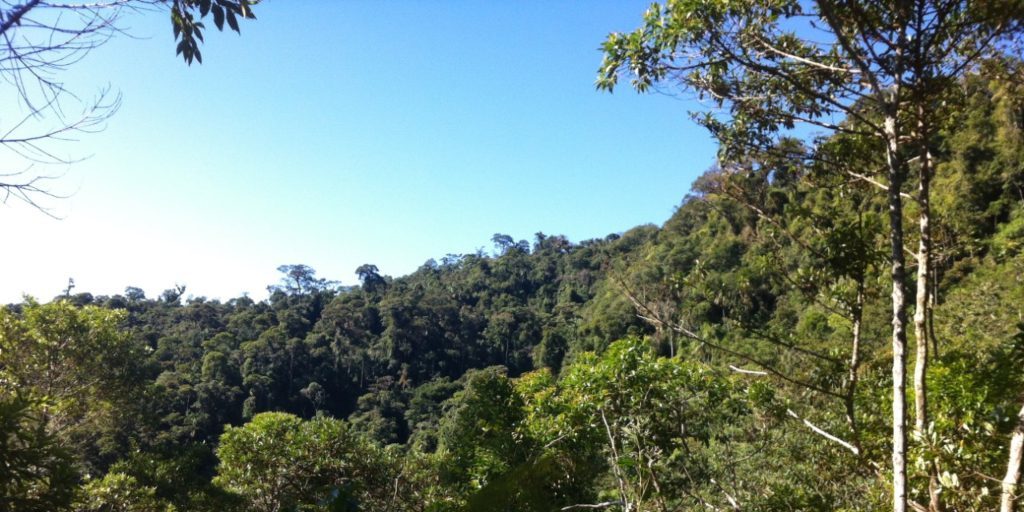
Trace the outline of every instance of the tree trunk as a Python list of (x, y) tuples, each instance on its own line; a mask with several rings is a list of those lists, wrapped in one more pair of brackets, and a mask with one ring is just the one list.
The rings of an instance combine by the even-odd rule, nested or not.
[(906, 399), (905, 395), (906, 377), (906, 319), (905, 268), (901, 189), (905, 178), (904, 165), (899, 156), (899, 134), (897, 128), (895, 105), (889, 105), (885, 123), (887, 149), (886, 154), (889, 179), (888, 195), (890, 227), (892, 298), (892, 453), (893, 485), (893, 512), (906, 512), (907, 503), (906, 464)]
[(863, 453), (860, 441), (859, 427), (856, 420), (855, 407), (856, 390), (859, 379), (860, 351), (864, 295), (864, 282), (862, 276), (857, 289), (856, 302), (852, 310), (853, 328), (851, 354), (849, 366), (848, 385), (845, 396), (845, 402), (847, 421), (852, 433), (852, 444), (857, 448), (858, 452)]
[(922, 156), (920, 164), (920, 178), (918, 199), (920, 208), (919, 221), (920, 236), (917, 257), (917, 275), (914, 326), (916, 354), (914, 377), (915, 403), (915, 429), (920, 435), (927, 427), (927, 396), (926, 375), (929, 355), (927, 323), (927, 312), (929, 308), (931, 244), (930, 233), (930, 216), (929, 197), (930, 173), (927, 156)]
[[(924, 434), (928, 424), (926, 375), (929, 362), (928, 327), (928, 316), (931, 306), (930, 300), (932, 271), (931, 267), (932, 255), (932, 247), (930, 223), (930, 183), (932, 176), (931, 155), (927, 146), (928, 138), (928, 125), (922, 121), (919, 125), (920, 138), (918, 202), (920, 210), (919, 215), (919, 245), (917, 255), (917, 275), (914, 323), (916, 350), (914, 377), (915, 403), (915, 432), (919, 441), (925, 439)], [(942, 508), (937, 465), (932, 461), (929, 470), (929, 512), (940, 512)]]
[(1019, 482), (1021, 477), (1022, 461), (1024, 457), (1024, 406), (1019, 413), (1017, 425), (1012, 434), (1010, 443), (1007, 472), (1003, 480), (1002, 489), (1000, 512), (1014, 512), (1015, 508)]
[(938, 290), (940, 277), (938, 268), (939, 264), (934, 253), (935, 250), (933, 246), (932, 251), (932, 258), (930, 261), (930, 269), (932, 273), (930, 281), (929, 302), (929, 306), (927, 312), (928, 334), (931, 344), (931, 348), (930, 357), (937, 360), (940, 356), (938, 340), (935, 334), (934, 312), (935, 308), (938, 304)]

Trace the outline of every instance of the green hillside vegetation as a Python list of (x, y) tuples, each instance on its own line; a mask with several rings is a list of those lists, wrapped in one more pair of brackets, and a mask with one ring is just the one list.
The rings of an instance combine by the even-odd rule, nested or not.
[[(1019, 509), (1024, 436), (1024, 69), (1019, 54), (1024, 17), (1021, 2), (695, 2), (673, 0), (650, 7), (636, 32), (609, 34), (596, 87), (611, 91), (623, 77), (640, 92), (658, 89), (695, 95), (709, 106), (692, 115), (720, 145), (719, 163), (701, 175), (668, 221), (582, 242), (538, 232), (531, 241), (495, 233), (492, 251), (445, 255), (402, 277), (387, 276), (369, 262), (354, 270), (360, 285), (345, 288), (301, 264), (283, 265), (267, 300), (195, 298), (181, 285), (152, 298), (134, 286), (113, 297), (68, 292), (45, 303), (30, 297), (0, 309), (0, 511), (150, 512), (189, 511), (577, 511), (658, 512), (712, 510), (791, 511), (982, 511)], [(238, 32), (238, 17), (251, 19), (250, 0), (181, 0), (170, 3), (178, 50), (186, 62), (201, 61), (203, 16)], [(24, 14), (45, 3), (10, 6), (0, 31), (15, 30)], [(35, 194), (34, 183), (0, 185), (8, 194)]]
[[(157, 510), (539, 510), (879, 510), (889, 501), (890, 359), (885, 195), (870, 183), (792, 160), (764, 160), (708, 170), (666, 223), (580, 243), (538, 233), (532, 243), (495, 234), (493, 253), (449, 255), (401, 278), (382, 276), (372, 264), (358, 268), (361, 287), (341, 288), (302, 265), (285, 266), (269, 300), (185, 298), (182, 287), (150, 299), (134, 287), (117, 296), (66, 295), (43, 304), (30, 299), (0, 310), (0, 455), (0, 510), (152, 511)], [(937, 286), (929, 322), (933, 355), (928, 371), (930, 422), (909, 444), (910, 499), (927, 504), (930, 474), (936, 468), (946, 510), (994, 510), (999, 504), (1008, 446), (1024, 391), (1024, 156), (1021, 135), (1024, 107), (1012, 81), (978, 74), (961, 84), (963, 102), (940, 136), (933, 201)]]

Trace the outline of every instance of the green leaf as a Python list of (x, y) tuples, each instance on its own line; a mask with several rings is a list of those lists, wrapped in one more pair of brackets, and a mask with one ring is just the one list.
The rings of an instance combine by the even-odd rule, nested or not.
[(227, 20), (230, 27), (233, 30), (237, 33), (240, 33), (240, 31), (237, 19), (235, 13), (230, 10), (227, 14)]
[(211, 9), (214, 17), (214, 22), (218, 30), (223, 31), (225, 17), (223, 8), (219, 5), (213, 5)]

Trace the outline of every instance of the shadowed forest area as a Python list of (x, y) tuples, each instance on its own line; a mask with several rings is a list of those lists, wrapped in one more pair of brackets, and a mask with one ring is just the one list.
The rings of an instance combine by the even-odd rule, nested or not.
[[(1024, 84), (1018, 46), (1019, 6), (999, 3), (748, 2), (670, 2), (650, 8), (637, 32), (608, 36), (597, 86), (611, 90), (623, 76), (641, 91), (672, 89), (701, 96), (712, 106), (694, 116), (721, 144), (720, 163), (703, 173), (667, 221), (583, 242), (538, 232), (531, 241), (495, 233), (492, 250), (443, 256), (402, 277), (383, 275), (373, 263), (354, 269), (360, 285), (345, 288), (300, 264), (283, 265), (268, 300), (195, 298), (182, 286), (151, 298), (135, 287), (113, 296), (68, 292), (44, 302), (32, 298), (0, 308), (0, 510), (27, 511), (640, 511), (1017, 510), (1024, 425)], [(833, 43), (810, 43), (786, 24), (810, 18), (829, 28)], [(813, 136), (793, 127), (812, 124)]]

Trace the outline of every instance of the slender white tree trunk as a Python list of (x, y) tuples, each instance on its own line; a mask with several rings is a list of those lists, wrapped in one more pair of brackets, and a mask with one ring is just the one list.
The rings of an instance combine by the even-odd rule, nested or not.
[(887, 112), (885, 123), (887, 149), (886, 154), (889, 179), (888, 192), (890, 227), (892, 298), (892, 458), (893, 480), (893, 512), (905, 512), (907, 506), (906, 451), (907, 440), (906, 431), (906, 318), (905, 269), (902, 198), (900, 194), (905, 175), (904, 165), (899, 158), (899, 138), (895, 107), (890, 105), (891, 112)]
[(859, 379), (861, 333), (864, 299), (864, 284), (862, 276), (857, 289), (856, 301), (852, 311), (853, 324), (852, 329), (852, 343), (848, 374), (848, 387), (846, 391), (845, 402), (847, 421), (852, 433), (852, 444), (856, 447), (858, 452), (862, 453), (859, 428), (856, 418), (855, 405), (857, 386)]
[(915, 408), (915, 430), (921, 434), (926, 429), (928, 420), (927, 411), (927, 395), (926, 376), (929, 359), (927, 323), (927, 313), (929, 306), (931, 246), (930, 231), (929, 191), (930, 171), (926, 169), (928, 163), (922, 158), (918, 199), (920, 208), (919, 223), (920, 239), (916, 257), (918, 266), (917, 275), (914, 326), (916, 349), (916, 356), (914, 374)]
[(1021, 476), (1022, 464), (1024, 457), (1024, 406), (1018, 414), (1018, 422), (1012, 434), (1010, 443), (1007, 472), (1003, 480), (1002, 489), (1000, 512), (1014, 512), (1016, 504)]
[[(915, 408), (915, 431), (919, 440), (924, 439), (924, 433), (928, 425), (927, 396), (926, 376), (930, 358), (928, 341), (928, 316), (931, 308), (930, 293), (932, 289), (931, 279), (932, 244), (930, 222), (930, 182), (932, 177), (931, 156), (927, 146), (928, 138), (928, 127), (922, 120), (919, 124), (919, 132), (921, 148), (919, 155), (919, 183), (918, 187), (919, 223), (919, 245), (916, 257), (918, 263), (914, 323), (916, 350), (914, 374)], [(929, 512), (940, 512), (942, 508), (937, 466), (933, 461), (929, 468)], [(922, 118), (926, 114), (922, 111), (918, 113)]]

